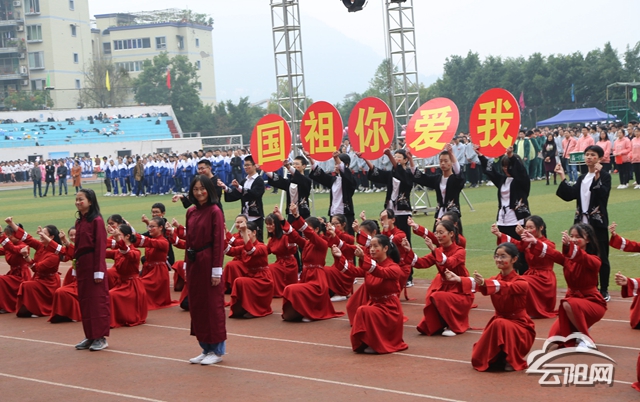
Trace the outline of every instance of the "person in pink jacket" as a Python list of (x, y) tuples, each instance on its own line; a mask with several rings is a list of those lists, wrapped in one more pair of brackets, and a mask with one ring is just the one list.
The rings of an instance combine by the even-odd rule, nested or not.
[(615, 158), (615, 162), (619, 173), (620, 185), (616, 188), (620, 189), (624, 189), (628, 188), (628, 184), (631, 173), (631, 153), (632, 149), (630, 140), (625, 137), (623, 128), (619, 126), (617, 133), (617, 138), (614, 143), (613, 148), (613, 154)]
[(633, 132), (635, 136), (631, 141), (631, 160), (633, 171), (635, 174), (636, 184), (633, 189), (640, 189), (640, 128), (636, 127)]
[(604, 152), (604, 156), (601, 158), (600, 162), (603, 166), (603, 170), (609, 172), (611, 171), (611, 161), (610, 157), (611, 153), (611, 142), (609, 138), (608, 139), (608, 134), (606, 130), (601, 130), (599, 134), (599, 138), (596, 144), (602, 148)]

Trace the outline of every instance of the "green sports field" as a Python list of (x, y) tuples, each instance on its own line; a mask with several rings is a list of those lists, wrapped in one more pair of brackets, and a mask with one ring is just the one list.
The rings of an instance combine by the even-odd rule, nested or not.
[[(496, 242), (490, 231), (491, 224), (495, 222), (497, 206), (496, 188), (483, 186), (465, 191), (475, 210), (473, 213), (463, 200), (462, 215), (464, 234), (467, 239), (467, 268), (472, 273), (475, 269), (486, 277), (496, 272), (492, 257)], [(36, 226), (52, 224), (65, 230), (74, 224), (75, 208), (72, 187), (68, 196), (57, 197), (35, 198), (31, 189), (4, 190), (0, 192), (1, 200), (0, 217), (12, 216), (16, 222), (22, 223), (27, 231), (35, 235)], [(86, 185), (97, 191), (102, 214), (105, 219), (111, 214), (121, 214), (140, 231), (144, 231), (144, 224), (139, 220), (143, 213), (150, 217), (151, 205), (156, 202), (163, 202), (168, 210), (166, 216), (169, 220), (174, 217), (180, 221), (184, 221), (185, 211), (180, 203), (171, 203), (171, 196), (125, 197), (103, 197), (104, 189), (99, 183)], [(566, 203), (555, 196), (555, 186), (546, 186), (543, 181), (532, 182), (530, 205), (532, 212), (543, 217), (548, 226), (548, 237), (559, 246), (562, 232), (571, 226), (576, 203)], [(609, 202), (609, 219), (618, 223), (618, 234), (640, 242), (640, 190), (617, 190), (613, 188)], [(619, 270), (629, 276), (640, 277), (640, 261), (635, 253), (625, 253), (612, 249), (610, 255), (612, 270), (611, 288), (615, 288), (612, 275)], [(356, 211), (365, 210), (368, 218), (377, 218), (384, 202), (384, 192), (367, 194), (355, 193), (354, 200)], [(314, 194), (315, 214), (326, 217), (330, 194)], [(227, 226), (231, 227), (236, 214), (240, 211), (240, 203), (224, 204)], [(268, 191), (264, 197), (265, 213), (280, 202), (280, 194), (274, 195)], [(433, 225), (433, 217), (420, 214), (413, 219), (429, 228)], [(426, 246), (414, 238), (413, 245), (419, 255), (427, 253)], [(417, 270), (416, 277), (432, 278), (435, 270)], [(556, 272), (559, 287), (567, 287), (560, 268), (556, 264)], [(435, 203), (435, 195), (430, 192), (431, 201)], [(176, 259), (181, 258), (181, 253), (176, 253)], [(328, 264), (333, 259), (329, 255)]]

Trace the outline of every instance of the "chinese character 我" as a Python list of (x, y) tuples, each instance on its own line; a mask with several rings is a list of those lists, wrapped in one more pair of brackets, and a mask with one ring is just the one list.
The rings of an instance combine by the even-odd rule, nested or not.
[(495, 101), (487, 102), (479, 105), (482, 111), (478, 116), (479, 120), (484, 121), (484, 124), (478, 127), (478, 134), (484, 134), (484, 138), (480, 140), (479, 146), (484, 147), (488, 145), (493, 146), (499, 143), (504, 147), (509, 147), (511, 143), (505, 134), (510, 124), (509, 120), (514, 119), (514, 112), (509, 112), (512, 108), (511, 104), (508, 100), (498, 99)]

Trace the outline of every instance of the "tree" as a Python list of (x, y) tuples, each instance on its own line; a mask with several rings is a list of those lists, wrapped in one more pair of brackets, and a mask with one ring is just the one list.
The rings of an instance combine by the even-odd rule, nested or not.
[(40, 110), (46, 107), (50, 108), (53, 107), (53, 102), (47, 91), (12, 91), (4, 100), (5, 106), (19, 110)]
[[(132, 93), (132, 80), (127, 71), (123, 68), (117, 69), (110, 58), (93, 59), (90, 64), (84, 69), (84, 85), (79, 94), (78, 100), (79, 106), (103, 108), (109, 105), (114, 106), (121, 106), (127, 104)], [(107, 71), (109, 74), (110, 91), (107, 87)]]
[[(290, 101), (286, 100), (282, 102), (282, 108), (285, 110), (281, 110), (276, 99), (288, 99), (290, 90), (289, 85), (289, 81), (286, 79), (280, 79), (278, 84), (277, 93), (272, 93), (272, 94), (267, 106), (267, 113), (282, 115), (286, 120), (290, 120)], [(295, 100), (297, 109), (302, 110), (302, 115), (296, 117), (301, 120), (305, 111), (314, 101), (309, 97), (303, 98), (294, 86), (293, 91), (293, 97)]]
[[(168, 53), (164, 52), (151, 59), (143, 61), (143, 70), (134, 82), (135, 102), (154, 105), (170, 104), (184, 131), (196, 131), (200, 128), (196, 124), (203, 119), (201, 113), (206, 113), (199, 95), (198, 89), (200, 84), (198, 80), (197, 71), (193, 63), (189, 62), (188, 57), (179, 55), (169, 59)], [(170, 79), (171, 89), (167, 87), (167, 71), (170, 71)]]

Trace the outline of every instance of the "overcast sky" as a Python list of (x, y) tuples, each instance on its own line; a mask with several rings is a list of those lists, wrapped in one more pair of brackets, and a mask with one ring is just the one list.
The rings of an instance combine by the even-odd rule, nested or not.
[[(640, 0), (547, 0), (525, 1), (503, 0), (452, 0), (446, 1), (414, 0), (419, 74), (421, 81), (428, 85), (441, 75), (445, 59), (451, 55), (465, 55), (470, 51), (479, 53), (481, 58), (491, 55), (506, 57), (528, 56), (536, 52), (547, 54), (585, 53), (609, 42), (620, 52), (640, 41)], [(214, 19), (214, 59), (218, 100), (237, 99), (241, 96), (249, 96), (252, 103), (268, 98), (276, 87), (271, 24), (270, 0), (193, 0), (181, 4), (179, 0), (89, 0), (91, 15), (118, 12), (131, 12), (172, 8), (190, 8), (196, 12), (210, 14)], [(306, 89), (307, 95), (315, 100), (341, 101), (345, 94), (364, 91), (377, 66), (385, 56), (385, 35), (383, 30), (384, 0), (370, 0), (364, 11), (348, 14), (341, 0), (300, 0)]]

